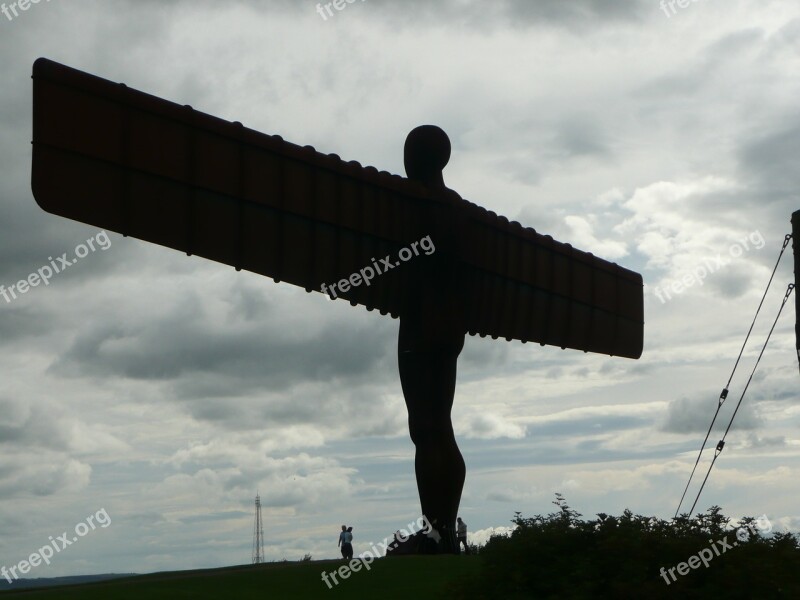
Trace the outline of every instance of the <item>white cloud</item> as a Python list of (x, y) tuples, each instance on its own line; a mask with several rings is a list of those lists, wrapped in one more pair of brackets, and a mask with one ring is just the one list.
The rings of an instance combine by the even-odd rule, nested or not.
[(466, 438), (489, 439), (507, 438), (516, 439), (524, 438), (526, 430), (524, 426), (516, 423), (506, 417), (484, 411), (479, 414), (475, 414), (460, 419), (457, 433), (462, 433)]
[(565, 222), (572, 232), (573, 239), (576, 246), (591, 252), (598, 256), (611, 261), (622, 258), (628, 254), (625, 243), (613, 240), (599, 240), (595, 237), (592, 224), (584, 217), (573, 215), (565, 216)]

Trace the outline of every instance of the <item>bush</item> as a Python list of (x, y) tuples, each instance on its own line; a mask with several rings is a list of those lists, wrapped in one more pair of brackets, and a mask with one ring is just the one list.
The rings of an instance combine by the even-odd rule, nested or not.
[[(749, 517), (742, 519), (738, 528), (732, 527), (717, 505), (691, 519), (686, 513), (670, 521), (634, 514), (626, 509), (619, 518), (601, 513), (592, 521), (583, 521), (560, 494), (556, 494), (557, 512), (525, 518), (518, 512), (512, 520), (517, 526), (509, 536), (493, 536), (480, 550), (480, 571), (452, 587), (453, 598), (477, 598), (592, 598), (704, 598), (800, 598), (800, 540), (790, 533), (775, 533), (765, 538), (755, 527), (756, 519)], [(675, 568), (691, 559), (696, 568), (687, 565), (688, 572), (682, 576)], [(708, 567), (704, 566), (701, 556), (705, 556)], [(746, 534), (749, 526), (755, 535)]]

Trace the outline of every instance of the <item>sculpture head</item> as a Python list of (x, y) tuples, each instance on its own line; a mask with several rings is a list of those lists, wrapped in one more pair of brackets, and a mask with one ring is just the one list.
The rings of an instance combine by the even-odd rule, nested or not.
[(422, 125), (414, 129), (408, 134), (404, 148), (404, 163), (407, 177), (435, 187), (444, 187), (442, 171), (449, 161), (451, 150), (450, 140), (445, 132), (439, 127), (432, 125)]

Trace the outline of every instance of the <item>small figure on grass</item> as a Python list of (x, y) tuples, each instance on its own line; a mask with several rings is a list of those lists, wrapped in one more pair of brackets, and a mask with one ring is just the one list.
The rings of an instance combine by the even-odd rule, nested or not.
[(347, 526), (342, 524), (337, 546), (339, 547), (343, 558), (347, 558), (346, 553), (346, 542)]
[(353, 537), (352, 530), (352, 526), (349, 526), (344, 533), (344, 542), (342, 545), (342, 551), (343, 557), (347, 560), (351, 560), (353, 557), (353, 550), (352, 543)]
[(460, 551), (460, 548), (463, 543), (465, 554), (470, 554), (470, 550), (467, 541), (467, 524), (459, 516), (457, 519), (457, 545)]

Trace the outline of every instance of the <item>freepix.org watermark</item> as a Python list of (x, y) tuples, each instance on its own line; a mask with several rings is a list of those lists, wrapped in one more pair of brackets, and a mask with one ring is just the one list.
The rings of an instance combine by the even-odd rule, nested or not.
[(654, 288), (654, 293), (663, 304), (672, 299), (672, 294), (677, 295), (696, 284), (703, 285), (706, 278), (729, 264), (732, 258), (739, 258), (747, 251), (754, 249), (759, 250), (765, 246), (765, 240), (760, 232), (756, 230), (730, 246), (728, 254), (731, 258), (718, 254), (715, 258), (707, 259), (693, 269), (685, 271), (681, 277), (665, 283)]
[[(348, 564), (340, 566), (337, 570), (329, 572), (322, 571), (322, 581), (327, 585), (328, 589), (333, 589), (333, 585), (338, 585), (337, 574), (341, 580), (348, 579), (352, 574), (361, 570), (362, 566), (368, 571), (371, 569), (371, 564), (376, 558), (384, 555), (386, 551), (395, 541), (389, 542), (387, 537), (378, 544), (372, 544), (371, 549), (350, 560)], [(417, 531), (427, 534), (434, 530), (432, 526), (424, 515), (414, 522), (409, 523), (406, 528), (401, 529), (395, 535), (393, 539), (401, 543), (405, 542), (413, 534)]]
[[(41, 0), (20, 0), (11, 3), (8, 7), (5, 3), (0, 4), (0, 12), (7, 17), (10, 22), (13, 18), (19, 16), (17, 9), (21, 11), (28, 11), (32, 4), (38, 4)], [(50, 0), (45, 1), (50, 2)]]
[[(702, 565), (707, 568), (713, 559), (738, 546), (740, 542), (747, 542), (751, 535), (756, 536), (759, 532), (770, 533), (773, 526), (765, 514), (752, 523), (737, 529), (735, 535), (737, 541), (728, 544), (728, 535), (721, 540), (711, 542), (710, 546), (703, 549), (695, 555), (691, 556), (688, 560), (668, 569), (660, 568), (660, 574), (668, 585), (676, 581), (675, 571), (677, 570), (679, 576), (683, 576), (689, 573), (691, 569), (697, 569)], [(668, 573), (671, 580), (667, 577)]]
[(86, 536), (90, 531), (95, 530), (98, 524), (101, 528), (106, 528), (111, 525), (111, 519), (105, 509), (101, 508), (94, 514), (87, 517), (84, 522), (78, 523), (74, 529), (75, 535), (71, 539), (66, 531), (54, 539), (53, 536), (49, 536), (50, 543), (43, 546), (31, 554), (28, 558), (8, 568), (4, 564), (0, 569), (0, 573), (10, 584), (21, 575), (28, 574), (32, 568), (39, 566), (43, 562), (48, 565), (55, 554), (76, 542), (82, 537)]
[(358, 287), (364, 282), (368, 287), (375, 277), (399, 266), (403, 262), (407, 262), (412, 258), (419, 255), (419, 247), (424, 251), (425, 255), (429, 255), (435, 253), (435, 247), (430, 236), (425, 236), (421, 240), (414, 242), (408, 247), (402, 248), (398, 253), (399, 261), (392, 262), (392, 256), (388, 255), (380, 260), (380, 265), (375, 258), (371, 259), (373, 265), (362, 268), (359, 272), (353, 273), (350, 277), (333, 284), (321, 284), (321, 291), (329, 295), (331, 299), (337, 299), (337, 285), (340, 293), (346, 293), (352, 287)]
[(68, 258), (68, 253), (64, 253), (55, 259), (51, 256), (47, 258), (51, 264), (43, 266), (26, 278), (6, 288), (4, 285), (0, 285), (0, 295), (5, 299), (6, 303), (10, 303), (21, 295), (25, 294), (31, 289), (44, 283), (46, 287), (54, 275), (77, 263), (81, 259), (86, 257), (90, 253), (99, 249), (104, 251), (111, 247), (111, 240), (103, 229), (96, 235), (77, 246), (74, 251), (75, 259)]
[(677, 8), (686, 9), (690, 4), (698, 2), (702, 0), (661, 0), (660, 5), (661, 10), (663, 11), (668, 18), (677, 13)]
[(334, 15), (333, 9), (340, 12), (346, 8), (348, 4), (356, 3), (356, 0), (332, 0), (334, 1), (323, 4), (319, 2), (316, 7), (316, 11), (324, 21), (327, 21), (329, 17), (333, 17)]

